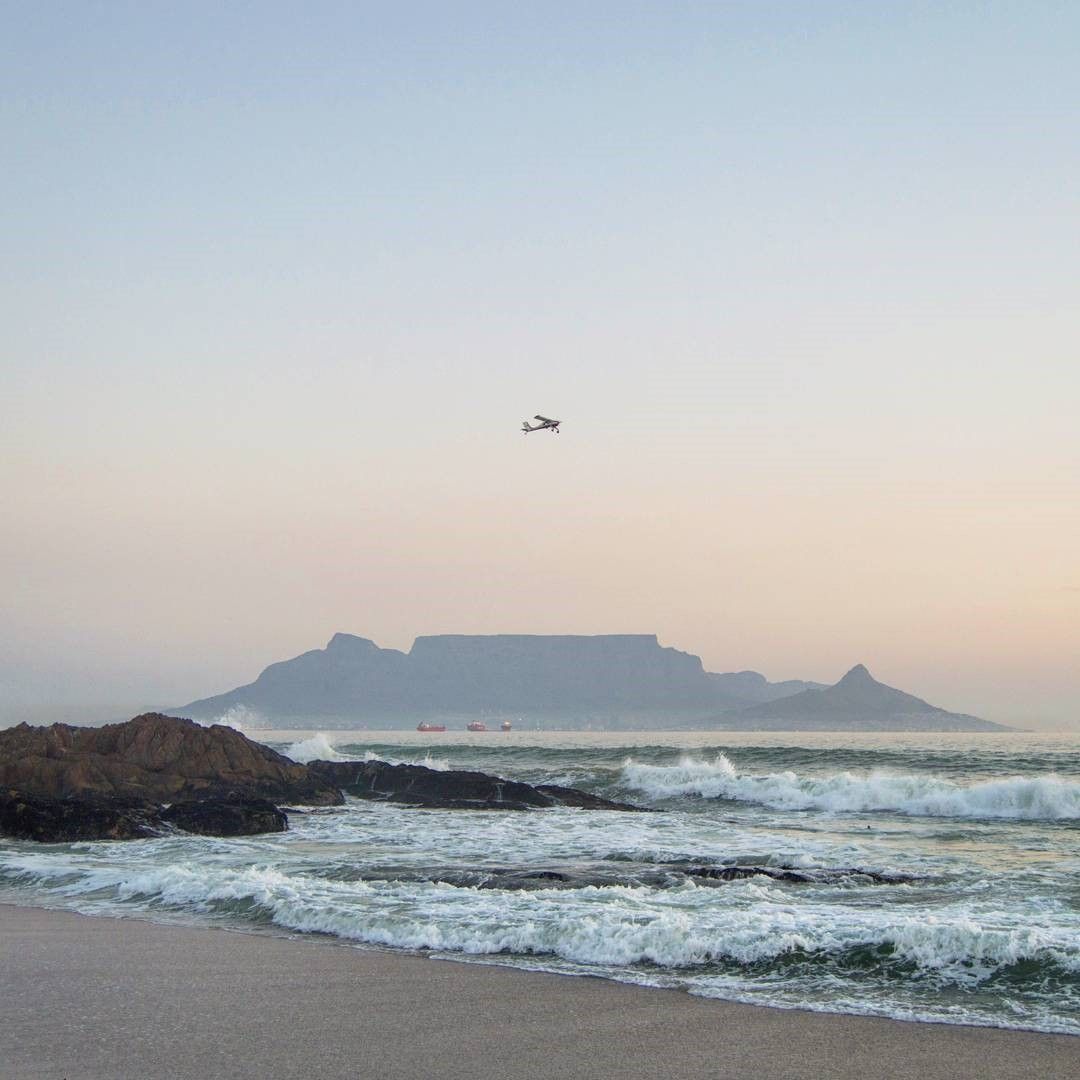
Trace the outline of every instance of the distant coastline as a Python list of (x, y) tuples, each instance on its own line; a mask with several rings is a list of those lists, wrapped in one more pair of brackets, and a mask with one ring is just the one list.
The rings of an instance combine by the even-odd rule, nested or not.
[(707, 673), (699, 656), (661, 645), (655, 635), (443, 635), (418, 637), (409, 653), (381, 648), (368, 638), (336, 632), (326, 646), (268, 666), (253, 683), (167, 710), (204, 721), (231, 717), (261, 728), (382, 726), (390, 729), (409, 728), (422, 721), (460, 725), (480, 717), (491, 721), (526, 719), (571, 729), (640, 730), (1004, 731), (1012, 729), (971, 715), (951, 712), (875, 680), (865, 666), (857, 664), (832, 686), (796, 679), (772, 683), (755, 671)]

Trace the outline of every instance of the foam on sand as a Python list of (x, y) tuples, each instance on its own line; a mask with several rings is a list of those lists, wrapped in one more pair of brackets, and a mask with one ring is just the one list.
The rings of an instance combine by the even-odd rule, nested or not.
[[(538, 1055), (550, 1076), (578, 1076), (585, 1060), (595, 1074), (641, 1080), (663, 1075), (671, 1080), (750, 1076), (774, 1080), (810, 1075), (846, 1080), (882, 1080), (895, 1075), (897, 1061), (915, 1061), (926, 1080), (978, 1075), (997, 1080), (1020, 1076), (1066, 1076), (1075, 1057), (1075, 1040), (1026, 1032), (980, 1031), (976, 1040), (964, 1028), (898, 1024), (878, 1019), (815, 1015), (805, 1011), (761, 1009), (586, 979), (569, 980), (489, 966), (437, 963), (380, 951), (334, 948), (286, 938), (149, 924), (139, 920), (81, 919), (68, 913), (0, 907), (0, 932), (5, 942), (5, 1011), (9, 1030), (23, 1035), (4, 1043), (6, 1069), (14, 1076), (76, 1076), (89, 1080), (161, 1075), (163, 1061), (174, 1080), (198, 1080), (211, 1075), (299, 1077), (353, 1075), (379, 1046), (378, 1074), (388, 1080), (430, 1075), (434, 1061), (448, 1080), (524, 1080), (535, 1075)], [(104, 984), (111, 1007), (94, 1011), (92, 1032), (78, 1020)], [(372, 987), (408, 1008), (370, 1008)], [(65, 977), (42, 979), (41, 970), (62, 971)], [(267, 1015), (293, 1018), (290, 1023), (266, 1023)]]

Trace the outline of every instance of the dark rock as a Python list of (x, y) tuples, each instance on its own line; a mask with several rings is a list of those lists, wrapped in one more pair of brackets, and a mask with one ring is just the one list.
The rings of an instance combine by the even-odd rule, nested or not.
[(284, 831), (287, 827), (287, 816), (266, 800), (252, 800), (239, 797), (173, 804), (166, 809), (147, 801), (120, 797), (73, 796), (60, 799), (31, 795), (13, 790), (0, 790), (0, 835), (16, 839), (55, 843), (98, 840), (130, 840), (162, 835), (171, 827), (202, 835), (235, 836)]
[(545, 784), (536, 786), (536, 791), (552, 800), (552, 805), (586, 809), (616, 810), (649, 813), (654, 811), (634, 805), (610, 800), (576, 789), (555, 785)]
[(122, 840), (142, 838), (159, 835), (163, 830), (159, 807), (142, 800), (118, 798), (99, 799), (74, 797), (55, 799), (32, 795), (12, 790), (0, 790), (0, 834), (11, 838), (51, 843), (96, 840)]
[(541, 787), (503, 779), (479, 772), (457, 770), (439, 771), (416, 765), (392, 765), (381, 761), (349, 762), (314, 761), (308, 766), (314, 774), (348, 794), (359, 798), (397, 802), (420, 807), (446, 809), (524, 810), (565, 806), (600, 809), (638, 810), (628, 804), (615, 803), (572, 789), (549, 785)]
[(393, 765), (379, 761), (355, 762), (336, 762), (314, 761), (308, 766), (315, 775), (338, 786), (345, 793), (360, 798), (400, 802), (416, 806), (446, 809), (488, 809), (519, 810), (552, 806), (551, 802), (529, 785), (499, 779), (480, 772), (462, 771), (439, 771), (416, 765)]
[(337, 787), (313, 775), (305, 765), (298, 764), (226, 726), (203, 727), (190, 720), (151, 713), (123, 723), (96, 728), (78, 728), (62, 724), (37, 729), (24, 724), (0, 732), (0, 787), (11, 787), (29, 795), (60, 799), (71, 795), (134, 798), (158, 803), (225, 797), (237, 792), (245, 797), (319, 805), (339, 804), (343, 799)]
[(690, 868), (685, 872), (691, 877), (722, 881), (734, 881), (756, 876), (762, 876), (779, 881), (804, 883), (814, 880), (803, 873), (786, 868), (776, 868), (757, 866), (726, 866), (722, 867), (698, 867)]
[(759, 876), (786, 883), (802, 883), (829, 884), (852, 878), (861, 878), (876, 884), (905, 884), (916, 880), (914, 876), (871, 871), (859, 868), (827, 868), (799, 869), (784, 867), (734, 865), (732, 866), (694, 867), (686, 869), (687, 876), (709, 880), (730, 881)]
[(508, 869), (489, 870), (487, 875), (477, 883), (477, 888), (491, 890), (537, 890), (559, 885), (573, 887), (580, 887), (571, 874), (553, 870), (533, 870), (529, 871)]
[(286, 814), (267, 800), (236, 797), (228, 799), (216, 799), (174, 803), (160, 814), (163, 820), (186, 832), (222, 837), (239, 836), (285, 831), (288, 827)]

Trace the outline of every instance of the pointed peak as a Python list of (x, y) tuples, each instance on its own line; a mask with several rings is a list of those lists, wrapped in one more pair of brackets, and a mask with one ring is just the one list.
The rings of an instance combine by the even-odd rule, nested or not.
[(326, 647), (327, 650), (358, 649), (356, 648), (371, 649), (376, 647), (371, 640), (346, 633), (338, 632), (332, 636)]
[(860, 684), (868, 684), (876, 682), (864, 664), (859, 663), (849, 670), (836, 685), (841, 686), (848, 686)]

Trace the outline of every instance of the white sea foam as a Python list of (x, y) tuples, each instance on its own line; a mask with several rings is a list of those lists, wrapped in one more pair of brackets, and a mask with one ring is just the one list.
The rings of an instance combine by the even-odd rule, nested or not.
[(416, 760), (399, 758), (366, 750), (361, 760), (366, 761), (380, 761), (392, 764), (400, 764), (419, 765), (437, 771), (448, 771), (451, 767), (450, 763), (446, 760), (434, 758), (429, 751), (422, 759)]
[(808, 956), (844, 955), (853, 949), (887, 950), (895, 959), (913, 963), (921, 971), (961, 986), (979, 985), (1001, 968), (1023, 961), (1053, 960), (1068, 971), (1080, 972), (1080, 948), (1068, 926), (1044, 927), (1018, 925), (996, 909), (973, 904), (953, 905), (934, 916), (880, 907), (838, 909), (835, 904), (822, 901), (793, 906), (780, 888), (755, 880), (737, 882), (720, 892), (689, 883), (661, 894), (644, 887), (617, 886), (570, 889), (557, 887), (526, 894), (464, 888), (437, 882), (337, 881), (263, 865), (225, 868), (203, 859), (141, 869), (93, 866), (71, 881), (72, 864), (47, 870), (41, 859), (20, 860), (19, 871), (50, 877), (54, 892), (75, 899), (109, 890), (119, 902), (176, 906), (203, 912), (221, 904), (255, 905), (285, 929), (332, 934), (347, 940), (414, 949), (423, 948), (477, 955), (504, 953), (550, 955), (576, 963), (608, 968), (647, 963), (678, 970), (716, 961), (756, 965), (794, 952)]
[(878, 770), (863, 774), (842, 772), (819, 776), (801, 775), (792, 771), (764, 774), (740, 773), (723, 753), (710, 762), (684, 756), (676, 766), (655, 766), (626, 760), (621, 775), (624, 783), (656, 799), (691, 796), (757, 803), (777, 810), (822, 810), (830, 812), (889, 811), (918, 816), (1034, 820), (1067, 820), (1080, 818), (1080, 783), (1053, 775), (1003, 778), (962, 785), (950, 780), (923, 774), (899, 774)]
[(334, 761), (346, 761), (355, 759), (339, 753), (333, 746), (325, 734), (319, 732), (306, 739), (291, 744), (284, 752), (286, 757), (294, 761), (305, 764), (315, 760)]
[[(201, 921), (251, 928), (272, 924), (291, 932), (323, 931), (355, 943), (435, 950), (455, 957), (682, 986), (693, 992), (772, 1004), (1080, 1033), (1080, 919), (1072, 889), (1079, 870), (1073, 821), (1062, 824), (1072, 784), (1050, 774), (1043, 758), (1030, 768), (1028, 783), (1000, 777), (998, 758), (964, 784), (919, 770), (924, 754), (890, 772), (818, 771), (796, 759), (755, 757), (754, 772), (701, 750), (665, 767), (631, 762), (596, 781), (606, 793), (611, 779), (674, 801), (659, 814), (625, 814), (553, 809), (533, 814), (443, 813), (361, 801), (292, 816), (286, 833), (240, 838), (207, 838), (176, 833), (139, 841), (40, 845), (0, 838), (0, 899), (104, 914)], [(687, 867), (735, 864), (864, 868), (911, 874), (904, 884), (875, 884), (857, 877), (792, 885), (758, 876), (718, 884), (685, 875)], [(625, 883), (575, 888), (557, 880), (537, 890), (499, 889), (493, 868), (551, 869)], [(304, 741), (312, 757), (386, 758), (332, 730)], [(924, 815), (867, 831), (865, 820), (836, 811), (867, 808)], [(376, 749), (419, 758), (428, 747), (388, 744)], [(550, 778), (540, 763), (529, 762), (528, 779)], [(799, 815), (761, 810), (765, 804), (807, 811)], [(925, 816), (930, 813), (962, 816), (966, 822)]]
[(450, 763), (446, 760), (433, 757), (429, 752), (424, 757), (415, 763), (436, 771), (448, 771), (451, 767)]
[(242, 704), (232, 706), (217, 717), (210, 720), (195, 719), (195, 723), (205, 727), (217, 725), (229, 727), (245, 734), (252, 730), (257, 730), (266, 725), (265, 718), (256, 710)]
[(432, 757), (429, 751), (421, 760), (402, 760), (368, 750), (358, 756), (342, 753), (332, 744), (326, 734), (319, 732), (306, 739), (291, 744), (284, 752), (286, 756), (295, 761), (305, 764), (315, 760), (332, 761), (383, 761), (393, 764), (416, 764), (438, 771), (447, 771), (451, 767), (448, 761)]

